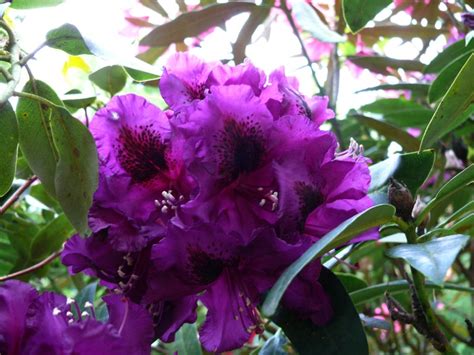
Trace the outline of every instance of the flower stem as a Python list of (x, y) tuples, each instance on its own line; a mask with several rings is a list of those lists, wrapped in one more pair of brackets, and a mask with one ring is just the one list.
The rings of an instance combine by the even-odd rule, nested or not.
[(19, 187), (9, 199), (5, 202), (3, 206), (0, 207), (0, 216), (4, 214), (10, 206), (11, 207), (20, 197), (31, 185), (37, 178), (36, 176), (33, 176), (26, 180), (24, 184)]

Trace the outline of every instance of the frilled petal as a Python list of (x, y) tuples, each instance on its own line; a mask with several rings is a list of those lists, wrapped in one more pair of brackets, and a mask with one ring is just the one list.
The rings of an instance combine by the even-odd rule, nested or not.
[(171, 170), (170, 163), (170, 150), (167, 144), (170, 134), (169, 118), (158, 108), (141, 97), (133, 94), (116, 96), (103, 108), (97, 112), (89, 127), (96, 141), (102, 173), (108, 176), (116, 174), (127, 174), (136, 183), (152, 183), (156, 185), (167, 185), (167, 173)]
[(160, 91), (164, 99), (173, 110), (178, 110), (192, 103), (196, 100), (200, 100), (204, 98), (207, 92), (208, 86), (206, 83), (209, 75), (214, 65), (206, 63), (194, 56), (186, 52), (178, 52), (170, 57), (164, 69), (163, 74), (160, 80)]
[(37, 291), (29, 284), (14, 280), (10, 280), (0, 285), (0, 353), (5, 354), (19, 354), (22, 346), (22, 341), (26, 328), (26, 319), (29, 306), (38, 295)]
[(151, 316), (143, 306), (133, 303), (125, 297), (117, 295), (110, 295), (103, 298), (107, 306), (109, 313), (109, 318), (108, 322), (116, 329), (119, 336), (124, 339), (123, 344), (124, 351), (126, 348), (129, 354), (149, 354), (151, 345), (154, 336), (152, 319)]
[(165, 342), (174, 342), (175, 334), (184, 323), (194, 323), (197, 318), (197, 296), (192, 295), (192, 296), (183, 297), (178, 299), (166, 301), (162, 301), (154, 305), (154, 311), (155, 333), (158, 338)]
[(211, 352), (219, 352), (230, 351), (240, 347), (249, 339), (250, 335), (256, 328), (255, 319), (257, 315), (251, 312), (257, 312), (250, 299), (247, 303), (247, 307), (245, 303), (247, 301), (239, 295), (240, 291), (238, 287), (226, 272), (226, 275), (221, 277), (206, 292), (201, 298), (203, 304), (207, 307), (208, 311), (205, 322), (200, 330), (200, 339), (205, 349)]
[(318, 127), (322, 124), (327, 120), (334, 118), (336, 113), (328, 107), (329, 103), (329, 98), (326, 96), (314, 96), (308, 100), (308, 104), (311, 111), (311, 119)]

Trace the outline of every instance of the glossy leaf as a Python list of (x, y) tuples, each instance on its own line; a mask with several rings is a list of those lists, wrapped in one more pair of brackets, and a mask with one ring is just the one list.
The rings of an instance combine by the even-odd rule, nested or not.
[(440, 53), (425, 67), (424, 72), (427, 73), (438, 73), (449, 64), (465, 54), (470, 53), (474, 51), (474, 43), (470, 43), (467, 47), (463, 38), (447, 47)]
[(281, 334), (281, 329), (278, 329), (275, 334), (270, 337), (264, 344), (258, 353), (258, 355), (285, 355), (289, 353), (283, 348), (288, 342), (286, 338)]
[(436, 141), (468, 119), (470, 113), (474, 112), (474, 82), (472, 79), (474, 76), (474, 54), (471, 54), (470, 58), (468, 59), (438, 106), (423, 135), (420, 150), (422, 150), (432, 146)]
[(14, 0), (10, 6), (13, 9), (32, 9), (36, 8), (47, 7), (56, 6), (64, 2), (64, 0)]
[(59, 250), (64, 242), (74, 233), (74, 229), (64, 214), (61, 214), (45, 226), (37, 233), (32, 242), (31, 247), (30, 256), (33, 263), (38, 262), (50, 255), (54, 252)]
[(388, 99), (380, 99), (372, 103), (365, 105), (360, 108), (360, 111), (380, 114), (383, 119), (399, 127), (415, 127), (420, 126), (425, 127), (432, 116), (433, 111), (420, 104), (416, 103), (416, 102), (403, 99)]
[(401, 258), (425, 275), (427, 278), (437, 284), (442, 284), (447, 271), (454, 261), (457, 255), (463, 247), (467, 244), (469, 237), (461, 234), (457, 234), (432, 240), (424, 243), (398, 245), (390, 249), (386, 253), (388, 257), (395, 258)]
[(6, 102), (0, 109), (0, 137), (2, 137), (2, 141), (0, 145), (0, 196), (5, 195), (9, 190), (12, 184), (15, 175), (18, 145), (18, 128), (15, 113), (10, 103)]
[(352, 33), (355, 33), (359, 31), (382, 10), (386, 7), (391, 4), (392, 0), (343, 0), (342, 2), (344, 17), (347, 24)]
[(65, 104), (70, 108), (78, 109), (87, 107), (94, 103), (96, 99), (95, 95), (88, 94), (84, 94), (79, 92), (80, 93), (69, 93), (65, 95), (61, 98), (64, 103)]
[(430, 87), (428, 98), (431, 103), (435, 102), (444, 96), (453, 82), (457, 75), (469, 58), (470, 54), (466, 52), (466, 54), (454, 60), (445, 67), (443, 69), (432, 83)]
[[(38, 176), (47, 191), (51, 196), (55, 196), (55, 189), (54, 184), (57, 159), (57, 152), (54, 143), (51, 130), (51, 121), (57, 120), (57, 112), (50, 107), (35, 100), (27, 98), (19, 98), (17, 108), (17, 114), (20, 148), (30, 167), (34, 174)], [(23, 92), (34, 93), (56, 104), (61, 105), (61, 102), (55, 93), (48, 85), (41, 81), (35, 79), (35, 89), (33, 89), (32, 83), (28, 82), (23, 89)]]
[(140, 70), (139, 70), (132, 68), (124, 67), (125, 72), (135, 81), (138, 82), (143, 82), (155, 80), (159, 78), (159, 75)]
[(95, 84), (105, 91), (109, 92), (111, 96), (115, 95), (115, 94), (123, 89), (126, 83), (127, 79), (127, 75), (122, 67), (117, 65), (107, 66), (89, 75), (89, 79)]
[(391, 220), (395, 211), (394, 207), (390, 205), (378, 205), (356, 215), (350, 218), (328, 233), (314, 244), (296, 261), (286, 269), (271, 289), (262, 307), (263, 313), (269, 316), (273, 315), (284, 293), (291, 282), (303, 268), (313, 260), (323, 255), (329, 251), (347, 242), (364, 231), (374, 227), (379, 226)]
[[(380, 284), (372, 285), (365, 289), (361, 289), (350, 293), (350, 296), (355, 306), (359, 306), (377, 298), (384, 296), (385, 292), (389, 292), (393, 295), (407, 292), (409, 289), (409, 283), (405, 280), (398, 280), (396, 281), (392, 281)], [(448, 290), (462, 291), (474, 294), (474, 288), (467, 287), (454, 284), (446, 283), (440, 286), (431, 282), (426, 282), (425, 287), (429, 289), (434, 289), (439, 290), (443, 289)]]
[(379, 190), (387, 186), (390, 177), (392, 177), (406, 185), (413, 195), (416, 195), (417, 190), (425, 181), (429, 175), (434, 163), (434, 152), (431, 150), (427, 150), (419, 153), (417, 152), (402, 154), (398, 154), (391, 157), (376, 164), (370, 166), (371, 180), (369, 192)]
[(405, 151), (414, 151), (418, 150), (419, 144), (419, 140), (400, 128), (397, 127), (387, 122), (370, 117), (362, 115), (353, 115), (359, 122), (368, 127), (373, 129), (388, 139), (398, 143), (403, 147)]
[(46, 37), (48, 46), (54, 48), (62, 50), (71, 55), (92, 54), (84, 39), (78, 29), (74, 26), (70, 24), (65, 24), (61, 26), (48, 32)]
[(329, 29), (325, 23), (321, 20), (319, 16), (313, 8), (305, 2), (301, 0), (292, 3), (292, 13), (296, 20), (303, 30), (307, 32), (314, 38), (322, 42), (336, 43), (345, 41), (345, 38), (336, 32)]
[(196, 36), (210, 28), (221, 24), (237, 14), (253, 10), (256, 6), (255, 4), (246, 2), (239, 3), (237, 2), (229, 2), (231, 3), (216, 4), (208, 6), (200, 10), (188, 12), (180, 15), (175, 19), (155, 28), (139, 42), (142, 45), (156, 47), (168, 46), (170, 44), (180, 42), (186, 38)]
[(57, 198), (61, 205), (66, 215), (78, 232), (85, 233), (88, 228), (88, 220), (87, 222), (88, 211), (92, 203), (92, 197), (97, 187), (98, 181), (98, 161), (96, 148), (94, 139), (87, 128), (78, 120), (71, 116), (67, 110), (62, 108), (57, 110), (58, 114), (56, 118), (52, 123), (52, 129), (55, 145), (57, 148), (59, 159), (57, 165), (55, 177), (55, 189)]
[(399, 67), (408, 71), (416, 71), (420, 72), (423, 71), (424, 66), (421, 62), (412, 60), (408, 60), (396, 59), (388, 57), (380, 56), (349, 56), (346, 58), (356, 65), (360, 67), (365, 68), (373, 72), (382, 74), (386, 75), (390, 74), (389, 67), (396, 71)]
[(426, 96), (430, 87), (430, 84), (414, 83), (399, 83), (395, 84), (383, 84), (357, 91), (357, 93), (370, 91), (381, 90), (407, 90), (420, 95)]
[(323, 268), (320, 275), (319, 281), (330, 299), (334, 313), (332, 318), (325, 326), (317, 326), (309, 320), (303, 320), (287, 309), (281, 308), (273, 319), (283, 330), (298, 353), (302, 355), (317, 354), (368, 354), (368, 346), (366, 337), (358, 314), (349, 296), (341, 283), (335, 275), (327, 269)]
[(201, 355), (202, 351), (198, 336), (196, 324), (190, 324), (184, 323), (175, 336), (175, 341), (171, 347), (173, 351), (179, 354), (188, 355)]
[(367, 283), (363, 280), (359, 278), (354, 275), (346, 273), (342, 273), (336, 272), (335, 274), (343, 285), (345, 289), (348, 293), (361, 289), (368, 287)]

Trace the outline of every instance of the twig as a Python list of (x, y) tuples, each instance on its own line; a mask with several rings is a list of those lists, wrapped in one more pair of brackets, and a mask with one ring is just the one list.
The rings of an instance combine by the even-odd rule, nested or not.
[(0, 27), (4, 29), (7, 33), (9, 37), (9, 46), (11, 69), (11, 77), (12, 79), (8, 81), (4, 90), (0, 95), (0, 108), (4, 105), (12, 95), (14, 91), (20, 80), (21, 74), (21, 66), (19, 61), (20, 53), (20, 49), (17, 43), (13, 31), (9, 27), (4, 21), (0, 20)]
[(25, 56), (22, 57), (20, 61), (20, 65), (23, 66), (31, 59), (36, 55), (36, 53), (48, 44), (47, 40), (46, 42), (44, 42), (30, 53)]
[(306, 58), (309, 67), (311, 71), (312, 77), (315, 83), (318, 88), (321, 95), (325, 95), (325, 90), (323, 86), (319, 82), (313, 67), (312, 66), (312, 62), (306, 49), (303, 41), (299, 33), (296, 25), (293, 19), (291, 11), (287, 5), (286, 0), (282, 0), (281, 3), (280, 8), (286, 16), (290, 24), (294, 34), (297, 38), (300, 44), (303, 56)]
[(56, 258), (62, 253), (63, 249), (62, 249), (55, 252), (45, 259), (34, 265), (27, 268), (8, 275), (0, 277), (0, 282), (1, 282), (21, 276), (35, 271), (41, 268), (51, 262)]
[(470, 339), (464, 337), (456, 333), (451, 327), (449, 323), (442, 317), (438, 315), (436, 316), (443, 328), (455, 338), (461, 342), (462, 342), (470, 346), (473, 346), (472, 341), (471, 343)]
[(23, 92), (18, 92), (14, 91), (13, 94), (13, 96), (30, 99), (37, 101), (46, 105), (50, 107), (58, 107), (58, 105), (45, 98), (42, 97), (34, 94)]
[(0, 207), (0, 216), (4, 214), (8, 208), (16, 202), (20, 197), (32, 184), (37, 178), (36, 176), (33, 176), (26, 180), (24, 184), (18, 188), (10, 198), (6, 201), (4, 205)]

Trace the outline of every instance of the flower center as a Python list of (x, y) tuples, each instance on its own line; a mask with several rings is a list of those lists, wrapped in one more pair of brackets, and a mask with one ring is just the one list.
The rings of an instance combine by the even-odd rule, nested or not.
[(125, 126), (121, 128), (118, 139), (118, 159), (123, 169), (130, 174), (133, 180), (140, 183), (149, 181), (162, 172), (168, 170), (168, 164), (166, 159), (167, 147), (162, 143), (160, 134), (152, 129), (148, 126), (138, 126), (138, 129), (133, 129)]
[(225, 266), (225, 262), (219, 258), (215, 255), (207, 253), (196, 247), (190, 246), (188, 247), (189, 259), (189, 270), (193, 280), (192, 281), (198, 284), (208, 284), (214, 281), (219, 277)]
[(294, 188), (298, 198), (300, 210), (300, 217), (299, 224), (303, 227), (306, 219), (311, 212), (321, 205), (324, 201), (324, 197), (316, 186), (312, 185), (306, 183), (301, 181), (298, 181), (294, 183)]
[(217, 143), (215, 147), (218, 154), (219, 164), (219, 174), (225, 177), (228, 181), (232, 181), (238, 178), (240, 174), (252, 172), (260, 166), (265, 154), (265, 146), (261, 129), (258, 124), (250, 122), (237, 122), (229, 118), (224, 124), (224, 129), (217, 134)]

